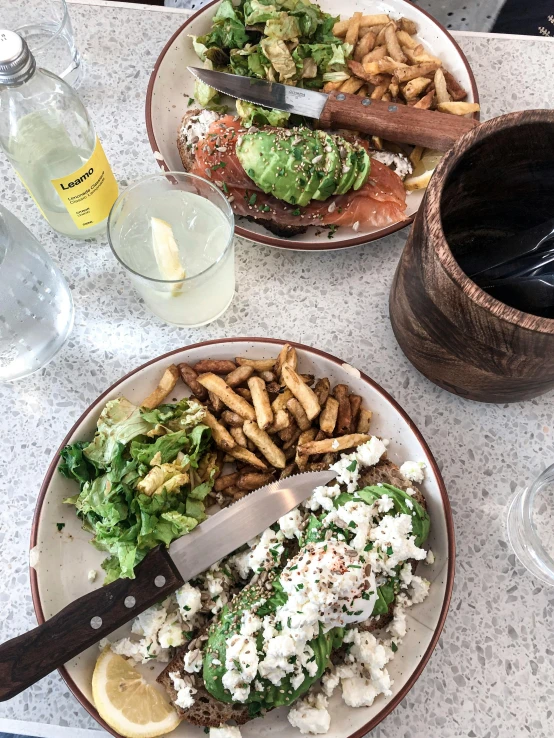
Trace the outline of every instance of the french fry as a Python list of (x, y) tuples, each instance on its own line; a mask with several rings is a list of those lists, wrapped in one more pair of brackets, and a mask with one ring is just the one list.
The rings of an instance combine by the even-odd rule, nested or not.
[(215, 395), (211, 392), (208, 393), (209, 399), (209, 403), (208, 403), (216, 416), (219, 416), (222, 412), (225, 406), (218, 396)]
[(297, 447), (300, 453), (306, 455), (313, 455), (323, 453), (336, 452), (351, 448), (356, 447), (370, 440), (371, 436), (364, 434), (349, 434), (317, 441), (312, 441)]
[(397, 67), (394, 71), (394, 75), (399, 83), (407, 82), (418, 77), (422, 77), (431, 72), (433, 72), (440, 66), (435, 62), (425, 62), (427, 63), (417, 64), (410, 66)]
[(142, 401), (141, 406), (149, 409), (153, 409), (159, 406), (163, 401), (173, 390), (180, 376), (179, 370), (176, 365), (171, 364), (164, 372), (155, 390), (146, 398)]
[(240, 475), (238, 472), (219, 477), (214, 483), (214, 491), (223, 491), (228, 487), (236, 485)]
[(434, 89), (432, 89), (418, 101), (414, 105), (415, 108), (422, 109), (430, 109), (434, 101), (435, 93)]
[(411, 36), (417, 33), (417, 26), (415, 22), (407, 18), (402, 17), (399, 22), (400, 28), (402, 31)]
[(362, 62), (363, 65), (382, 59), (386, 56), (386, 47), (381, 47), (375, 48), (363, 57)]
[(293, 397), (287, 403), (287, 408), (288, 410), (294, 418), (299, 428), (303, 431), (309, 430), (311, 423), (306, 414), (302, 406), (298, 400)]
[(243, 430), (247, 438), (251, 440), (272, 466), (283, 469), (286, 465), (286, 460), (283, 451), (279, 448), (276, 445), (267, 433), (259, 427), (257, 423), (251, 420), (244, 422)]
[(239, 366), (229, 373), (225, 378), (225, 380), (230, 387), (234, 388), (239, 386), (247, 381), (251, 377), (254, 372), (254, 368), (250, 366)]
[(342, 79), (341, 81), (332, 81), (326, 82), (323, 88), (324, 93), (329, 93), (340, 88), (343, 83)]
[(372, 92), (370, 96), (371, 100), (381, 100), (386, 93), (388, 89), (389, 83), (382, 83), (384, 84), (377, 85)]
[(280, 480), (284, 479), (290, 476), (296, 472), (296, 464), (293, 462), (287, 465), (282, 471), (279, 477)]
[(368, 74), (374, 75), (384, 73), (395, 73), (399, 72), (412, 69), (405, 64), (404, 64), (395, 60), (388, 56), (386, 56), (373, 62), (364, 62), (364, 71)]
[(445, 76), (442, 69), (440, 68), (435, 71), (434, 77), (435, 91), (437, 99), (438, 104), (450, 102), (451, 100), (447, 87)]
[[(376, 25), (385, 24), (389, 22), (389, 17), (385, 14), (376, 14), (374, 15), (366, 15), (361, 17), (359, 25), (362, 27), (370, 27)], [(344, 21), (340, 21), (335, 24), (333, 28), (333, 34), (338, 37), (345, 36), (349, 28), (350, 20), (346, 20)]]
[(388, 26), (392, 26), (395, 30), (396, 26), (392, 24), (389, 19), (389, 23), (385, 24), (377, 34), (376, 36), (375, 45), (378, 46), (386, 46), (386, 42), (385, 31)]
[(340, 88), (340, 91), (345, 93), (354, 94), (363, 86), (364, 80), (359, 79), (355, 77), (352, 77), (345, 81), (344, 81)]
[(227, 360), (217, 360), (207, 359), (197, 362), (193, 367), (197, 374), (212, 373), (224, 375), (229, 373), (236, 369), (236, 366), (234, 362)]
[(399, 91), (399, 86), (397, 82), (393, 79), (389, 85), (389, 94), (390, 92), (392, 98), (394, 99), (398, 97)]
[(328, 396), (328, 397), (319, 418), (320, 429), (329, 435), (331, 435), (334, 431), (337, 419), (339, 407), (339, 403), (333, 396)]
[(381, 100), (384, 101), (391, 101), (391, 96), (389, 91), (388, 90), (382, 95)]
[(290, 416), (286, 410), (280, 409), (274, 414), (274, 418), (273, 422), (270, 427), (266, 429), (268, 433), (279, 433), (287, 428), (291, 425), (291, 421)]
[(353, 59), (358, 62), (362, 62), (364, 56), (374, 49), (375, 41), (375, 35), (368, 30), (358, 42), (355, 47), (353, 55)]
[(402, 93), (406, 100), (411, 100), (419, 97), (424, 91), (431, 84), (430, 80), (425, 77), (416, 77), (405, 84), (402, 89)]
[(351, 412), (350, 403), (348, 398), (349, 390), (348, 386), (344, 384), (339, 384), (334, 387), (333, 394), (339, 405), (337, 420), (335, 431), (337, 435), (343, 435), (349, 432), (351, 424)]
[(224, 379), (212, 373), (208, 373), (199, 376), (198, 381), (203, 386), (210, 392), (212, 392), (220, 398), (226, 406), (244, 418), (250, 420), (254, 420), (256, 416), (254, 408), (242, 397), (236, 394), (227, 384)]
[(284, 410), (289, 399), (293, 396), (291, 391), (287, 388), (285, 391), (280, 393), (275, 399), (272, 403), (271, 408), (275, 415), (280, 410)]
[(178, 365), (179, 372), (184, 383), (188, 386), (195, 397), (202, 401), (206, 401), (208, 397), (208, 392), (203, 386), (198, 383), (198, 375), (194, 369), (189, 365), (183, 362)]
[(302, 445), (315, 440), (317, 431), (315, 428), (311, 428), (304, 431), (299, 437), (295, 455), (295, 462), (300, 472), (305, 471), (310, 456), (300, 453), (299, 449)]
[(264, 371), (259, 372), (259, 374), (264, 381), (264, 382), (269, 383), (274, 382), (277, 378), (275, 374), (271, 371), (266, 370)]
[(460, 85), (456, 79), (449, 71), (443, 70), (448, 90), (453, 101), (459, 101), (463, 100), (467, 97), (467, 93), (465, 89)]
[(210, 428), (212, 432), (212, 436), (216, 445), (228, 452), (230, 452), (236, 445), (235, 441), (228, 431), (217, 419), (212, 413), (206, 410), (204, 418), (202, 422)]
[(248, 381), (248, 386), (251, 392), (253, 405), (255, 410), (257, 423), (259, 427), (263, 430), (272, 424), (274, 418), (264, 380), (260, 377), (251, 377)]
[(297, 354), (295, 349), (289, 344), (285, 344), (281, 350), (277, 359), (274, 370), (277, 377), (281, 377), (282, 370), (285, 365), (290, 365), (295, 371), (297, 364)]
[(346, 31), (344, 43), (349, 44), (353, 47), (355, 46), (358, 40), (359, 31), (362, 14), (361, 12), (355, 12), (350, 20), (347, 32)]
[(351, 413), (351, 417), (350, 432), (352, 433), (356, 432), (358, 419), (361, 406), (362, 400), (361, 396), (354, 394), (350, 394), (348, 399), (349, 399)]
[[(241, 427), (231, 427), (229, 430), (230, 434), (238, 445), (247, 448), (248, 446), (248, 438), (247, 440), (241, 425)], [(244, 423), (244, 421), (241, 422)]]
[(250, 366), (254, 368), (254, 370), (259, 372), (268, 370), (272, 370), (276, 363), (276, 359), (263, 359), (259, 360), (242, 357), (236, 357), (235, 361), (237, 365), (242, 366)]
[(372, 412), (365, 409), (366, 408), (361, 407), (359, 413), (356, 431), (363, 434), (369, 432), (370, 425), (372, 417)]
[(238, 427), (242, 428), (244, 420), (241, 416), (234, 412), (227, 410), (222, 412), (221, 420), (227, 425), (233, 427)]
[(418, 46), (418, 42), (409, 34), (404, 30), (402, 29), (396, 32), (398, 43), (403, 47), (410, 49), (414, 49)]
[(272, 478), (272, 473), (248, 472), (246, 473), (242, 472), (239, 477), (237, 484), (238, 488), (242, 490), (251, 491), (255, 490), (267, 484)]
[(301, 404), (308, 418), (312, 421), (319, 413), (321, 408), (314, 391), (303, 382), (294, 369), (287, 365), (283, 365), (282, 378), (287, 387)]
[(279, 394), (281, 390), (281, 386), (278, 382), (274, 381), (273, 382), (269, 382), (266, 384), (266, 388), (268, 392), (268, 394), (273, 395), (277, 395)]
[(367, 87), (364, 83), (356, 93), (356, 95), (362, 97), (366, 97), (367, 95)]
[(383, 143), (381, 138), (377, 136), (372, 136), (372, 145), (376, 150), (381, 151), (383, 150)]
[(393, 24), (388, 24), (384, 30), (385, 39), (388, 55), (398, 62), (406, 63), (407, 59), (401, 48), (396, 34), (396, 30)]
[(423, 151), (423, 146), (415, 146), (409, 156), (410, 161), (414, 167), (418, 164), (421, 159)]
[(364, 70), (364, 65), (359, 62), (352, 60), (347, 62), (349, 68), (353, 73), (357, 77), (370, 83), (374, 85), (382, 84), (385, 80), (385, 75), (377, 75), (369, 74)]
[(446, 102), (438, 104), (437, 107), (440, 112), (447, 113), (460, 116), (480, 111), (480, 105), (476, 103), (461, 102)]
[(318, 380), (314, 388), (314, 391), (317, 397), (319, 403), (322, 408), (324, 406), (330, 391), (330, 383), (329, 379), (325, 377)]
[(380, 35), (378, 34), (382, 31), (389, 21), (387, 19), (387, 23), (375, 24), (377, 25), (371, 26), (369, 30), (375, 35), (376, 39)]
[(360, 24), (359, 35), (359, 39), (363, 38), (366, 34), (371, 32), (369, 27), (362, 27)]
[(283, 442), (287, 442), (291, 440), (298, 430), (299, 430), (296, 422), (291, 419), (288, 426), (284, 429), (278, 433), (279, 437)]
[(252, 399), (251, 397), (251, 393), (249, 389), (245, 387), (237, 387), (235, 392), (248, 402), (251, 403)]
[(243, 461), (259, 469), (267, 469), (267, 465), (253, 453), (247, 449), (239, 445), (235, 445), (235, 447), (228, 451), (229, 455), (236, 460)]
[(287, 453), (291, 448), (293, 452), (291, 455), (291, 459), (295, 454), (295, 449), (293, 448), (297, 442), (302, 432), (295, 424), (294, 427), (295, 429), (290, 439), (283, 443), (283, 450), (286, 459), (288, 458)]

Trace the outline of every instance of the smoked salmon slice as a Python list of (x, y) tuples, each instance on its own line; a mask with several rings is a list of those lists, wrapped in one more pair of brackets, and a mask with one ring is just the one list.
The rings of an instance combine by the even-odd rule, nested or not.
[(241, 128), (239, 120), (227, 115), (212, 123), (205, 137), (198, 142), (192, 173), (211, 180), (221, 188), (228, 198), (236, 215), (273, 220), (283, 225), (302, 226), (334, 225), (351, 227), (355, 230), (371, 227), (382, 227), (405, 219), (406, 199), (405, 192), (401, 179), (390, 169), (380, 162), (372, 159), (370, 176), (367, 181), (359, 190), (332, 197), (323, 202), (313, 201), (306, 207), (295, 207), (261, 191), (247, 175), (238, 159), (235, 149), (239, 136), (248, 130)]

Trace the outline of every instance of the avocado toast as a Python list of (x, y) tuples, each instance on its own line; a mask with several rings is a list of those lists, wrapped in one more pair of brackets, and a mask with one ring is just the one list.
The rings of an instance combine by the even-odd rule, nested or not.
[[(418, 562), (428, 558), (423, 546), (430, 529), (423, 495), (386, 456), (386, 442), (374, 437), (351, 453), (342, 455), (334, 467), (338, 473), (338, 483), (317, 489), (307, 501), (242, 549), (210, 569), (209, 577), (225, 580), (222, 591), (225, 602), (201, 628), (184, 649), (180, 650), (159, 677), (181, 717), (192, 724), (216, 728), (230, 720), (240, 725), (278, 706), (290, 706), (289, 721), (303, 732), (326, 732), (331, 721), (326, 702), (339, 683), (347, 706), (369, 706), (379, 694), (390, 695), (391, 680), (386, 668), (406, 632), (405, 608), (425, 598), (430, 584), (414, 574)], [(184, 587), (203, 587), (201, 580)]]

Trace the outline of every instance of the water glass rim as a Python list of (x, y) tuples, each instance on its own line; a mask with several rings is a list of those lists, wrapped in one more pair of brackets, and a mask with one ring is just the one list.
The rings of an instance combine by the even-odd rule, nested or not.
[[(55, 39), (60, 35), (64, 28), (69, 17), (69, 12), (66, 0), (59, 0), (63, 9), (62, 17), (55, 32), (41, 43), (33, 47), (32, 52), (34, 54), (46, 48)], [(18, 33), (27, 28), (36, 25), (36, 23), (27, 23), (19, 26), (14, 30)]]
[[(212, 270), (225, 258), (234, 239), (234, 215), (229, 202), (217, 187), (208, 180), (188, 172), (164, 171), (143, 177), (122, 192), (114, 203), (109, 213), (107, 225), (107, 234), (108, 242), (112, 252), (119, 263), (129, 272), (143, 280), (161, 285), (184, 284), (189, 284), (206, 275)], [(119, 255), (112, 240), (112, 220), (117, 207), (133, 190), (148, 181), (162, 178), (166, 180), (172, 176), (184, 179), (196, 180), (208, 186), (211, 191), (215, 192), (220, 200), (224, 205), (221, 209), (226, 217), (229, 224), (229, 235), (226, 245), (217, 259), (202, 271), (194, 275), (172, 280), (147, 276), (129, 266)]]

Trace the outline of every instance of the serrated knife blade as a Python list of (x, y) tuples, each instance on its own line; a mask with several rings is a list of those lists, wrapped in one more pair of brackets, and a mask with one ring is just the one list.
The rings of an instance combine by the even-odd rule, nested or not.
[(291, 476), (265, 486), (246, 496), (234, 504), (211, 516), (191, 532), (171, 544), (169, 554), (185, 581), (191, 579), (259, 534), (310, 496), (315, 488), (327, 484), (336, 477), (336, 472), (329, 470), (318, 472), (307, 472)]

